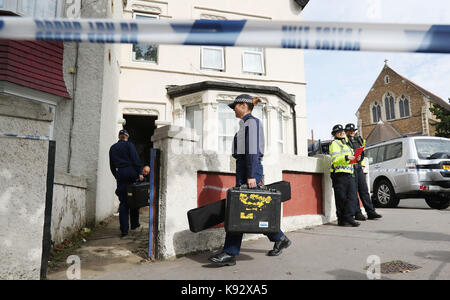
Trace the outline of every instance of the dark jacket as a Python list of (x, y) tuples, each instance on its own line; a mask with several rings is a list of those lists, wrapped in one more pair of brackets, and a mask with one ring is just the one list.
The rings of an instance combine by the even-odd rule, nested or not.
[(116, 144), (112, 145), (109, 152), (110, 164), (110, 168), (113, 175), (118, 181), (128, 181), (132, 180), (137, 179), (142, 172), (141, 162), (138, 156), (135, 146), (129, 141), (119, 140)]
[(232, 156), (238, 160), (245, 160), (246, 176), (248, 178), (256, 178), (260, 171), (261, 159), (264, 154), (264, 134), (261, 121), (250, 114), (248, 114), (241, 119), (239, 131), (234, 137), (233, 144), (233, 149)]
[[(348, 137), (348, 142), (349, 146), (353, 148), (355, 152), (358, 148), (360, 148), (366, 145), (364, 141), (360, 136), (357, 136), (353, 138)], [(361, 165), (365, 157), (364, 150), (361, 155), (361, 160), (356, 164)]]

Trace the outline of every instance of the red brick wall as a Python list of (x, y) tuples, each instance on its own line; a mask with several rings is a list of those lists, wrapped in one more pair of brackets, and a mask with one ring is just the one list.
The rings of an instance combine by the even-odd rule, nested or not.
[(63, 43), (53, 42), (0, 40), (0, 80), (6, 81), (26, 87), (66, 98), (70, 98), (65, 85), (62, 68), (63, 62)]
[[(197, 172), (197, 203), (198, 207), (221, 200), (226, 198), (226, 192), (228, 188), (234, 187), (236, 182), (236, 178), (234, 174), (217, 173), (203, 172)], [(224, 227), (223, 223), (218, 225), (211, 228)]]
[(283, 172), (283, 180), (291, 182), (291, 200), (283, 203), (283, 216), (290, 216), (307, 215), (314, 214), (312, 215), (323, 214), (323, 203), (322, 180), (323, 174), (288, 172)]

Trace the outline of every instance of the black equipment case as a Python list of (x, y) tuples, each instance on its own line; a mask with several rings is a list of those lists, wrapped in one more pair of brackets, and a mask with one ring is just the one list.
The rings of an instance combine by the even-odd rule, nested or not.
[(150, 182), (136, 182), (127, 186), (127, 203), (129, 207), (129, 208), (134, 209), (144, 207), (149, 205), (150, 186)]
[[(196, 208), (189, 210), (187, 214), (190, 230), (195, 233), (202, 231), (220, 223), (224, 222), (225, 218), (225, 206), (226, 198), (221, 200)], [(286, 181), (281, 181), (270, 184), (264, 186), (269, 189), (273, 189), (277, 190), (281, 192), (281, 202), (287, 201), (291, 199), (291, 192), (290, 183)]]
[(281, 192), (263, 186), (257, 189), (249, 189), (245, 187), (237, 187), (229, 189), (227, 193), (225, 216), (225, 231), (231, 233), (260, 233), (264, 234), (273, 233), (278, 233), (280, 230), (281, 208)]

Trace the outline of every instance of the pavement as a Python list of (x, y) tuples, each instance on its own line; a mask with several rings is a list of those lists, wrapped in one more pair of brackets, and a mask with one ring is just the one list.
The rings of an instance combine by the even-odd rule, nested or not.
[[(285, 233), (292, 241), (292, 245), (276, 258), (265, 255), (274, 245), (264, 236), (257, 240), (243, 242), (240, 255), (235, 266), (217, 268), (207, 260), (214, 252), (198, 253), (167, 261), (153, 261), (146, 259), (146, 249), (148, 241), (148, 224), (144, 223), (147, 215), (141, 215), (142, 230), (125, 239), (117, 237), (118, 217), (113, 217), (104, 229), (96, 231), (81, 248), (73, 252), (81, 258), (81, 279), (108, 280), (140, 279), (151, 280), (312, 280), (367, 280), (379, 274), (381, 280), (414, 280), (419, 279), (450, 280), (450, 209), (442, 210), (430, 209), (423, 199), (409, 199), (400, 201), (399, 207), (391, 209), (376, 209), (384, 218), (362, 222), (360, 227), (340, 227), (334, 223), (302, 229)], [(399, 261), (419, 268), (402, 269), (402, 272), (386, 273), (384, 266)], [(49, 280), (67, 279), (66, 273), (68, 265), (50, 271), (48, 275)]]

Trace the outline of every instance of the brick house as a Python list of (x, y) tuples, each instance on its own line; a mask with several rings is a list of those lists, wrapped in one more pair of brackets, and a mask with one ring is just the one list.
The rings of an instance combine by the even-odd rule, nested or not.
[(356, 113), (358, 120), (358, 126), (361, 136), (366, 139), (374, 129), (379, 121), (389, 124), (391, 126), (402, 135), (418, 135), (435, 136), (435, 128), (430, 125), (437, 121), (428, 109), (433, 105), (438, 104), (450, 110), (450, 104), (417, 84), (399, 74), (391, 68), (385, 62), (385, 65), (362, 103)]

